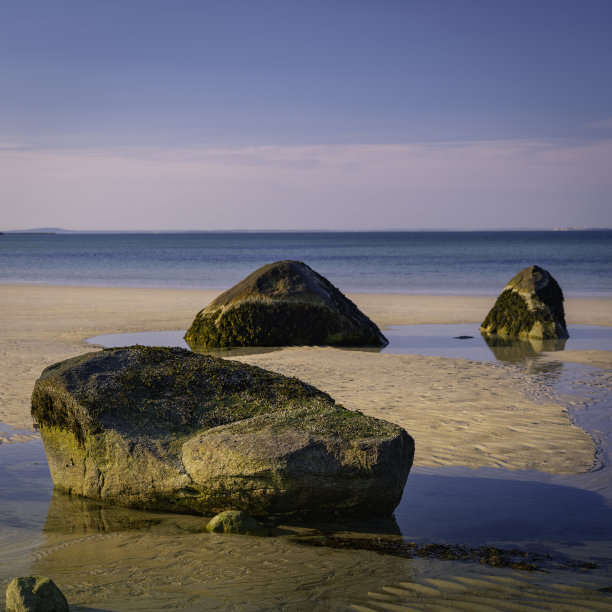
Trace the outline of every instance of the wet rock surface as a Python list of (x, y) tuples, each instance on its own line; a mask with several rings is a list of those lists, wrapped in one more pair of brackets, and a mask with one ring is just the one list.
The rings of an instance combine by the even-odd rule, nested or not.
[(55, 583), (48, 577), (34, 575), (16, 578), (9, 583), (6, 593), (6, 611), (11, 612), (68, 612), (69, 607), (66, 599)]
[(210, 520), (206, 526), (206, 530), (213, 533), (221, 533), (247, 535), (262, 536), (268, 536), (268, 530), (253, 518), (244, 512), (228, 510), (217, 515)]

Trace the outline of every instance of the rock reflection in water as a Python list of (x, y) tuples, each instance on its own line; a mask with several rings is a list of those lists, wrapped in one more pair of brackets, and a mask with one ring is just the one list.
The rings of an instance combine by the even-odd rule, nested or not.
[[(47, 533), (80, 534), (134, 530), (154, 530), (167, 533), (197, 533), (205, 531), (205, 525), (211, 517), (148, 511), (112, 505), (82, 497), (70, 495), (54, 489), (43, 531)], [(341, 533), (345, 536), (362, 537), (401, 537), (401, 532), (394, 515), (364, 520), (347, 520), (341, 523), (327, 522), (314, 522), (284, 525), (263, 521), (271, 536), (308, 536), (321, 533)]]
[(197, 532), (203, 530), (207, 520), (198, 516), (158, 513), (111, 505), (82, 497), (69, 495), (54, 489), (43, 531), (47, 533), (80, 534), (161, 528), (166, 531)]
[(231, 347), (215, 348), (213, 349), (192, 344), (188, 346), (192, 352), (200, 354), (223, 358), (231, 358), (241, 356), (248, 356), (280, 351), (283, 348), (277, 347)]
[[(205, 522), (203, 518), (140, 511), (108, 506), (86, 500), (55, 493), (45, 528), (45, 540), (33, 554), (29, 573), (49, 575), (60, 585), (72, 608), (82, 610), (151, 611), (168, 609), (225, 611), (378, 609), (385, 602), (385, 609), (406, 609), (402, 606), (430, 604), (437, 610), (461, 607), (457, 596), (468, 588), (474, 607), (497, 609), (508, 596), (504, 587), (512, 588), (511, 597), (521, 603), (519, 592), (525, 591), (525, 604), (533, 599), (562, 606), (579, 598), (600, 601), (608, 596), (595, 590), (610, 583), (600, 576), (587, 576), (589, 583), (579, 589), (570, 585), (575, 575), (553, 573), (524, 576), (522, 572), (506, 573), (503, 569), (431, 559), (406, 559), (364, 550), (334, 549), (301, 545), (285, 537), (256, 537), (215, 534), (181, 528), (183, 520)], [(352, 532), (350, 537), (398, 529), (395, 520), (377, 524), (347, 524), (340, 526)], [(555, 587), (561, 579), (564, 583), (563, 591)]]
[(567, 339), (557, 339), (546, 340), (531, 338), (512, 338), (491, 334), (482, 333), (481, 335), (497, 360), (502, 361), (517, 362), (536, 357), (542, 352), (552, 352), (564, 350)]
[[(394, 581), (413, 578), (410, 561), (363, 550), (334, 550), (300, 545), (300, 539), (310, 533), (315, 537), (322, 532), (310, 526), (271, 529), (278, 537), (257, 537), (207, 533), (204, 528), (208, 518), (167, 513), (155, 513), (105, 505), (94, 501), (54, 492), (44, 530), (44, 541), (34, 553), (30, 572), (51, 576), (59, 584), (72, 606), (78, 609), (147, 610), (175, 609), (192, 610), (289, 610), (348, 609), (351, 605), (364, 603), (368, 592)], [(386, 519), (379, 521), (338, 525), (317, 525), (320, 529), (351, 530), (352, 537), (369, 537), (381, 531), (400, 534), (395, 519)]]

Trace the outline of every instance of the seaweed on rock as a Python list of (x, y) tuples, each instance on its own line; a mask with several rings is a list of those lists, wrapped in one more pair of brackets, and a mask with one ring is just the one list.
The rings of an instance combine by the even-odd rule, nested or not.
[(528, 337), (546, 340), (568, 338), (563, 305), (563, 294), (559, 285), (549, 272), (537, 266), (531, 266), (520, 271), (509, 281), (481, 325), (481, 333), (486, 334), (495, 334), (507, 337)]
[(186, 341), (194, 348), (209, 348), (239, 346), (329, 345), (348, 346), (385, 346), (388, 342), (377, 326), (331, 283), (302, 262), (292, 261), (282, 261), (263, 266), (221, 295), (197, 314), (192, 324), (185, 334)]
[(197, 354), (178, 348), (132, 346), (89, 353), (48, 367), (37, 381), (32, 396), (32, 414), (40, 428), (54, 485), (60, 490), (120, 505), (201, 514), (217, 513), (229, 509), (241, 510), (255, 516), (313, 517), (336, 512), (341, 515), (364, 516), (388, 515), (398, 505), (414, 454), (414, 440), (399, 426), (339, 406), (329, 395), (304, 382), (246, 364)]
[(498, 298), (494, 308), (489, 312), (482, 325), (489, 333), (513, 336), (528, 335), (536, 322), (541, 322), (547, 326), (554, 325), (554, 320), (550, 311), (543, 308), (535, 310), (530, 310), (525, 299), (517, 292), (507, 289), (502, 292)]

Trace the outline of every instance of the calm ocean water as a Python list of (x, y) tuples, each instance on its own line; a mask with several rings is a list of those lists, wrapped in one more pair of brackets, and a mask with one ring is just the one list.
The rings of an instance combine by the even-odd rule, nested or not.
[(0, 234), (0, 283), (12, 283), (136, 287), (226, 289), (263, 264), (285, 259), (297, 259), (305, 262), (345, 292), (420, 293), (472, 295), (496, 295), (513, 275), (523, 267), (536, 264), (550, 271), (568, 296), (612, 296), (612, 231), (516, 231), (512, 232), (344, 232), (212, 233), (101, 234)]

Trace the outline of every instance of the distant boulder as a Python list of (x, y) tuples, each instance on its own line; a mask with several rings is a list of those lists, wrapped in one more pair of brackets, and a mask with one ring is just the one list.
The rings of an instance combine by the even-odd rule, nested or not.
[(525, 337), (543, 339), (565, 339), (569, 337), (566, 326), (563, 303), (564, 297), (561, 289), (557, 282), (546, 270), (534, 265), (520, 271), (507, 283), (495, 304), (483, 322), (480, 329), (483, 334), (494, 334), (507, 337)]
[(32, 397), (32, 415), (39, 426), (54, 486), (61, 491), (125, 506), (207, 515), (238, 509), (253, 516), (316, 517), (338, 514), (357, 517), (389, 515), (400, 501), (413, 458), (414, 440), (399, 426), (337, 406), (332, 398), (306, 383), (246, 364), (192, 353), (186, 349), (136, 346), (89, 353), (47, 367), (35, 385)]
[(191, 347), (210, 348), (240, 346), (332, 345), (341, 346), (385, 346), (389, 343), (377, 326), (331, 283), (302, 262), (288, 260), (265, 265), (219, 296), (205, 308), (197, 314), (191, 326), (186, 332), (185, 339)]

